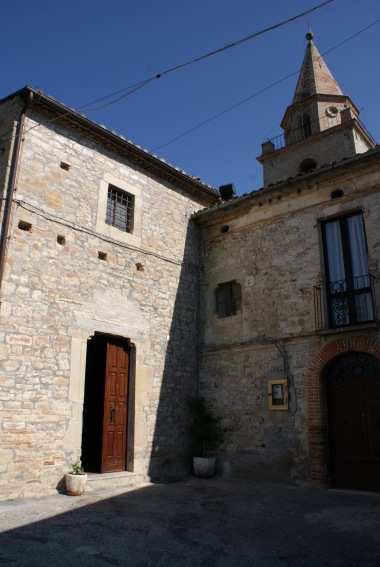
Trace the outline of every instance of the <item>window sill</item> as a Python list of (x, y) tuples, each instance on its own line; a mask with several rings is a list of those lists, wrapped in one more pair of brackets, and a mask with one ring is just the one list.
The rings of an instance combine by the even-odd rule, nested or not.
[(96, 230), (101, 234), (105, 235), (114, 240), (133, 245), (141, 248), (141, 237), (137, 236), (132, 233), (126, 232), (100, 221), (96, 226)]
[(367, 323), (349, 326), (340, 327), (328, 329), (320, 330), (316, 331), (316, 335), (321, 335), (341, 333), (346, 333), (359, 331), (365, 329), (370, 329), (379, 327), (380, 325), (379, 321), (375, 321), (373, 322)]
[(222, 324), (227, 321), (230, 322), (237, 321), (241, 321), (242, 317), (241, 315), (241, 311), (239, 309), (235, 315), (231, 315), (220, 317), (216, 314), (214, 312), (213, 316), (213, 320), (215, 324), (219, 324), (218, 323)]

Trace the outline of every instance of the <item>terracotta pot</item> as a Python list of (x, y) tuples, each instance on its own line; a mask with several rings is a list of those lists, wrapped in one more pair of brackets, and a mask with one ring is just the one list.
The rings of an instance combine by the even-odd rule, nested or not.
[(87, 481), (87, 474), (81, 474), (79, 475), (67, 473), (65, 476), (66, 484), (66, 490), (67, 494), (73, 496), (77, 496), (83, 494)]
[(215, 457), (193, 457), (193, 461), (194, 469), (195, 476), (205, 478), (210, 477), (214, 475), (215, 463)]

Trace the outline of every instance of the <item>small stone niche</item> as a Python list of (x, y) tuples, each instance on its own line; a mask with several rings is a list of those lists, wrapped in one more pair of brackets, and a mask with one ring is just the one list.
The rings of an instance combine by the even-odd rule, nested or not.
[(344, 193), (342, 189), (335, 189), (337, 190), (333, 190), (330, 195), (331, 199), (336, 199), (341, 197), (344, 196)]
[(61, 235), (57, 235), (57, 242), (59, 245), (63, 246), (67, 243), (66, 242), (65, 236)]
[(107, 253), (100, 251), (98, 251), (98, 258), (103, 261), (107, 261)]
[(60, 165), (60, 167), (66, 171), (69, 171), (71, 166), (69, 166), (71, 165), (65, 162), (61, 162)]
[(32, 231), (32, 224), (26, 221), (20, 220), (18, 224), (18, 228), (23, 231), (30, 232)]
[(135, 264), (136, 268), (136, 270), (140, 272), (144, 272), (144, 267), (142, 263), (139, 262)]

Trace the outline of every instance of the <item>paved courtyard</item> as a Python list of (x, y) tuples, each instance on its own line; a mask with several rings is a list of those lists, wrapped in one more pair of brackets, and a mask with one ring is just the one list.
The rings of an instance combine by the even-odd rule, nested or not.
[(192, 478), (178, 483), (144, 485), (136, 489), (87, 492), (79, 497), (70, 497), (62, 494), (37, 500), (29, 500), (0, 503), (0, 565), (19, 567), (60, 567), (147, 566), (268, 567), (380, 567), (380, 495), (355, 492), (330, 490), (320, 491), (280, 484), (215, 478), (205, 480)]

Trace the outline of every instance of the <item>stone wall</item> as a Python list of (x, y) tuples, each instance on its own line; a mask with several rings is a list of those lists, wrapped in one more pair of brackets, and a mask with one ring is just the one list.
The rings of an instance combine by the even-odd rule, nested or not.
[[(185, 396), (194, 391), (196, 371), (198, 268), (197, 228), (189, 220), (190, 215), (208, 203), (157, 178), (107, 150), (60, 126), (28, 111), (18, 173), (2, 293), (0, 338), (1, 388), (0, 399), (2, 440), (1, 447), (0, 490), (2, 499), (45, 494), (53, 491), (72, 462), (80, 458), (86, 351), (87, 341), (95, 332), (126, 338), (136, 351), (133, 455), (129, 455), (129, 467), (140, 481), (155, 476), (174, 477), (188, 472), (187, 434), (183, 427), (173, 428), (172, 420), (186, 411)], [(110, 237), (100, 204), (101, 186), (109, 182), (126, 187), (136, 196), (136, 223), (138, 234)], [(1, 105), (2, 121), (7, 116), (11, 102)], [(157, 465), (151, 470), (152, 451)], [(175, 411), (167, 411), (174, 403)]]
[[(0, 358), (2, 377), (0, 392), (1, 445), (0, 454), (0, 497), (4, 499), (53, 493), (72, 462), (80, 458), (87, 343), (95, 334), (124, 338), (132, 348), (135, 360), (132, 371), (127, 467), (139, 480), (158, 479), (174, 480), (190, 473), (186, 400), (198, 387), (221, 417), (226, 435), (219, 457), (219, 471), (225, 474), (247, 474), (254, 477), (289, 478), (302, 483), (309, 479), (310, 416), (320, 419), (313, 397), (306, 389), (306, 377), (310, 363), (339, 336), (361, 338), (356, 344), (379, 338), (378, 324), (316, 332), (314, 318), (313, 288), (324, 281), (321, 239), (321, 221), (351, 212), (362, 211), (367, 235), (369, 271), (375, 278), (375, 293), (380, 306), (379, 271), (380, 170), (377, 152), (353, 160), (196, 213), (211, 202), (152, 174), (101, 144), (28, 110), (24, 130), (1, 297)], [(134, 226), (131, 235), (104, 224), (108, 183), (135, 196)], [(241, 285), (242, 302), (235, 316), (217, 318), (215, 292), (219, 284), (233, 281)], [(289, 409), (270, 411), (268, 401), (268, 380), (286, 379), (289, 390)], [(22, 106), (11, 100), (2, 104), (0, 122), (3, 133), (11, 133)], [(3, 195), (9, 170), (11, 138), (0, 162)], [(322, 446), (317, 462), (316, 479), (324, 467)]]
[[(310, 362), (324, 346), (338, 337), (379, 337), (379, 328), (374, 324), (317, 332), (314, 317), (313, 286), (324, 282), (320, 221), (351, 212), (362, 210), (367, 237), (369, 270), (375, 278), (375, 289), (378, 306), (380, 298), (379, 276), (380, 238), (378, 227), (380, 215), (380, 171), (378, 162), (342, 168), (338, 172), (318, 173), (308, 182), (301, 180), (258, 192), (213, 211), (201, 212), (196, 217), (203, 230), (204, 269), (202, 307), (203, 342), (200, 381), (202, 392), (211, 403), (226, 429), (225, 440), (219, 457), (220, 469), (226, 474), (248, 474), (253, 477), (275, 478), (283, 475), (298, 482), (307, 482), (309, 478), (308, 423), (306, 376)], [(230, 281), (241, 283), (242, 305), (235, 316), (217, 318), (215, 292), (218, 285)], [(289, 410), (277, 411), (269, 410), (268, 380), (286, 379), (289, 387)], [(339, 188), (344, 195), (337, 199), (331, 198), (331, 192)], [(318, 412), (318, 408), (311, 407), (308, 412)]]
[(301, 171), (300, 167), (302, 162), (307, 159), (312, 159), (317, 163), (316, 167), (319, 168), (334, 161), (337, 162), (363, 152), (367, 151), (368, 147), (356, 133), (352, 128), (344, 130), (344, 124), (341, 124), (333, 135), (328, 129), (320, 133), (317, 141), (313, 138), (304, 139), (297, 143), (288, 146), (265, 156), (265, 162), (263, 159), (264, 171), (264, 186), (266, 187), (271, 184), (276, 184), (289, 178), (299, 175)]

